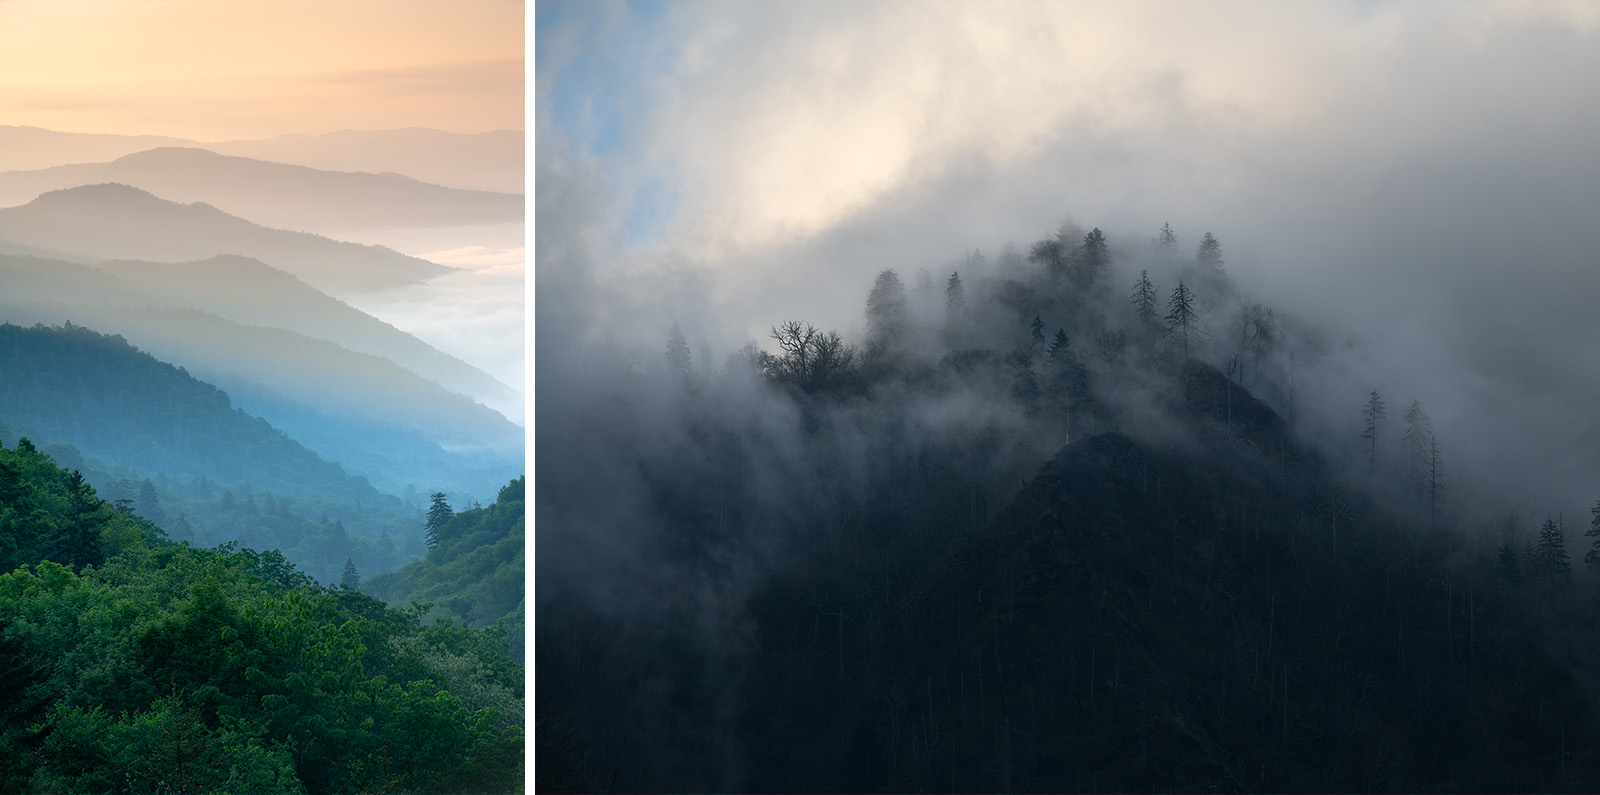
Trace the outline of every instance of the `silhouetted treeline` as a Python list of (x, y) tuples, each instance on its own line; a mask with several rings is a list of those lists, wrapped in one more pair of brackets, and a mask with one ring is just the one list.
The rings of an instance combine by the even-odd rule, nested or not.
[(1315, 332), (1242, 293), (1226, 274), (1222, 244), (1208, 232), (1189, 254), (1169, 226), (1147, 241), (1067, 228), (1021, 252), (970, 256), (938, 272), (880, 271), (865, 300), (866, 338), (859, 343), (797, 319), (774, 324), (766, 347), (751, 343), (716, 366), (673, 328), (654, 359), (594, 351), (542, 369), (536, 496), (539, 785), (544, 789), (644, 791), (902, 791), (1586, 789), (1598, 784), (1592, 704), (1571, 663), (1597, 654), (1591, 618), (1555, 589), (1502, 574), (1531, 558), (1461, 536), (1447, 505), (1441, 444), (1420, 412), (1408, 423), (1417, 477), (1397, 485), (1363, 476), (1381, 466), (1384, 412), (1367, 408), (1372, 433), (1331, 436), (1304, 422), (1295, 369), (1316, 361)]

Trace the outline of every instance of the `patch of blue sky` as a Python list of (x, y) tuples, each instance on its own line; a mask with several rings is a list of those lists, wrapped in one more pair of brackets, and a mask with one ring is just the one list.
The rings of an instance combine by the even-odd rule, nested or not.
[[(544, 99), (550, 130), (576, 149), (603, 165), (613, 186), (637, 185), (621, 199), (626, 236), (631, 246), (644, 247), (657, 238), (678, 207), (678, 181), (667, 166), (651, 166), (630, 155), (636, 151), (634, 136), (644, 131), (641, 122), (651, 111), (658, 79), (672, 71), (680, 54), (670, 35), (669, 3), (652, 0), (623, 3), (537, 2), (535, 27), (540, 46), (536, 69), (553, 70)], [(558, 53), (567, 60), (556, 64), (547, 53)], [(562, 39), (567, 47), (544, 45)], [(653, 169), (654, 173), (636, 173), (641, 169)]]

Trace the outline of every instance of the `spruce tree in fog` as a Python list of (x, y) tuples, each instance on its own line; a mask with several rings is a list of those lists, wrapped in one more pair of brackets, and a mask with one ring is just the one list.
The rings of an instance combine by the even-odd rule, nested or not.
[(1198, 336), (1198, 317), (1193, 293), (1180, 281), (1169, 299), (1166, 320), (1168, 333), (1176, 338), (1180, 344), (1184, 361), (1190, 357), (1191, 337)]
[(1565, 585), (1571, 582), (1571, 569), (1565, 545), (1564, 533), (1560, 525), (1553, 519), (1547, 518), (1540, 531), (1539, 538), (1532, 557), (1531, 573), (1535, 580), (1548, 585)]
[(1376, 462), (1376, 443), (1379, 433), (1381, 423), (1385, 416), (1385, 406), (1378, 392), (1372, 391), (1363, 410), (1364, 428), (1360, 438), (1368, 441), (1369, 453), (1369, 474), (1375, 472)]
[(1148, 276), (1148, 270), (1142, 270), (1140, 278), (1134, 288), (1130, 301), (1134, 306), (1140, 329), (1145, 330), (1158, 328), (1160, 320), (1157, 310), (1158, 294), (1156, 289)]
[(1433, 441), (1433, 431), (1430, 418), (1420, 401), (1415, 399), (1401, 418), (1406, 427), (1403, 436), (1406, 446), (1408, 487), (1414, 496), (1421, 500), (1427, 499), (1429, 491), (1429, 466)]
[(892, 357), (903, 341), (908, 323), (905, 292), (902, 282), (894, 270), (888, 269), (879, 273), (868, 296), (866, 307), (867, 330), (866, 337), (866, 355), (870, 360), (879, 361)]
[(1074, 280), (1078, 288), (1085, 291), (1093, 287), (1110, 263), (1110, 255), (1104, 234), (1097, 227), (1085, 235), (1074, 264)]
[(675, 322), (671, 328), (664, 357), (669, 368), (684, 375), (689, 375), (691, 367), (691, 354), (689, 346), (679, 324)]
[(1030, 325), (1031, 337), (1031, 341), (1033, 345), (1038, 346), (1044, 344), (1045, 340), (1044, 330), (1045, 324), (1037, 313)]
[(946, 282), (945, 325), (943, 333), (943, 340), (948, 347), (959, 347), (964, 341), (965, 310), (966, 306), (964, 287), (958, 272), (953, 272)]
[(1066, 361), (1070, 355), (1070, 339), (1065, 329), (1058, 329), (1048, 350), (1048, 357), (1053, 361)]
[(1223, 269), (1223, 261), (1220, 244), (1210, 232), (1206, 232), (1198, 248), (1196, 258), (1196, 266), (1203, 273), (1209, 275), (1221, 274)]

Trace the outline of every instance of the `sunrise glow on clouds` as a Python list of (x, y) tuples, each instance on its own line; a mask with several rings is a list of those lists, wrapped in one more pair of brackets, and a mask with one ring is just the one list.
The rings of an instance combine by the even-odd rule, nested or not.
[[(540, 110), (550, 135), (593, 155), (610, 174), (624, 222), (692, 258), (720, 257), (817, 235), (908, 185), (925, 182), (952, 164), (977, 160), (1001, 173), (1053, 149), (1070, 149), (1072, 136), (1125, 141), (1129, 159), (1151, 164), (1184, 161), (1173, 180), (1189, 181), (1197, 164), (1209, 186), (1226, 185), (1241, 158), (1265, 144), (1268, 158), (1291, 147), (1354, 146), (1382, 160), (1410, 156), (1453, 123), (1470, 122), (1482, 93), (1512, 90), (1480, 83), (1494, 43), (1542, 29), (1587, 36), (1600, 16), (1593, 5), (1549, 3), (1079, 3), (876, 3), (541, 5), (538, 12)], [(1516, 68), (1538, 85), (1540, 64)], [(1457, 82), (1442, 72), (1458, 63), (1464, 67)]]
[(26, 125), (73, 132), (164, 135), (208, 141), (354, 129), (372, 130), (419, 126), (466, 133), (523, 128), (524, 4), (513, 0), (426, 2), (229, 0), (225, 2), (96, 0), (8, 0), (0, 4), (0, 124)]

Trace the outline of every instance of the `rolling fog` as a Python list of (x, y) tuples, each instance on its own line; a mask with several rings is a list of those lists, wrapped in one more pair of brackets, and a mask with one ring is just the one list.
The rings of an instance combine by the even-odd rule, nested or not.
[[(536, 570), (544, 671), (581, 670), (635, 689), (573, 694), (573, 707), (641, 715), (640, 726), (605, 742), (640, 755), (618, 786), (738, 789), (744, 772), (735, 718), (746, 661), (760, 649), (750, 599), (817, 545), (914, 526), (924, 541), (860, 563), (893, 594), (953, 540), (975, 531), (1065, 442), (1113, 428), (1158, 445), (1183, 448), (1189, 439), (1160, 409), (1162, 385), (1096, 356), (1092, 330), (1126, 323), (1133, 282), (1148, 268), (1164, 311), (1185, 263), (1168, 261), (1152, 241), (1168, 222), (1187, 261), (1207, 231), (1219, 239), (1230, 289), (1210, 293), (1198, 357), (1223, 370), (1240, 307), (1257, 301), (1274, 310), (1278, 344), (1253, 365), (1245, 386), (1284, 414), (1294, 354), (1295, 432), (1347, 486), (1367, 482), (1362, 406), (1375, 389), (1388, 405), (1377, 448), (1385, 473), (1403, 468), (1402, 415), (1415, 399), (1429, 412), (1447, 474), (1441, 523), (1492, 550), (1513, 511), (1526, 539), (1547, 515), (1565, 517), (1568, 549), (1579, 559), (1600, 486), (1600, 318), (1587, 307), (1600, 282), (1591, 222), (1600, 206), (1600, 162), (1591, 149), (1600, 114), (1600, 12), (1585, 4), (1347, 4), (891, 4), (539, 8), (535, 185)], [(892, 380), (860, 399), (818, 403), (758, 382), (749, 347), (779, 353), (767, 330), (788, 320), (809, 322), (866, 351), (866, 295), (886, 268), (906, 285), (913, 352), (928, 364), (963, 346), (941, 338), (947, 277), (958, 271), (993, 360), (948, 378)], [(1057, 234), (1074, 246), (1090, 228), (1104, 230), (1112, 260), (1097, 302), (1039, 307), (1046, 337), (1067, 326), (1105, 412), (1064, 426), (1019, 408), (1006, 351), (1028, 344), (1028, 329), (1000, 310), (1007, 279), (1030, 283), (1030, 247)], [(676, 322), (692, 354), (687, 378), (669, 367), (664, 354)], [(640, 667), (608, 657), (602, 637), (626, 637)], [(563, 631), (571, 616), (597, 616), (614, 630)], [(559, 725), (564, 696), (544, 691), (545, 726)], [(692, 746), (667, 754), (655, 740), (664, 731)], [(695, 701), (682, 701), (683, 681), (703, 683)], [(932, 465), (942, 486), (919, 492)], [(818, 585), (817, 610), (835, 598)]]
[[(1311, 438), (1333, 459), (1359, 441), (1361, 400), (1375, 388), (1391, 406), (1390, 431), (1413, 398), (1428, 406), (1452, 477), (1451, 516), (1466, 530), (1476, 515), (1513, 503), (1534, 517), (1563, 512), (1574, 528), (1600, 494), (1594, 402), (1600, 396), (1599, 323), (1585, 305), (1600, 276), (1587, 220), (1595, 214), (1600, 166), (1588, 147), (1600, 104), (1589, 84), (1600, 63), (1599, 18), (1587, 5), (1344, 5), (1306, 7), (1131, 5), (948, 5), (931, 15), (901, 5), (716, 8), (689, 6), (641, 17), (621, 10), (539, 11), (536, 294), (541, 417), (567, 387), (561, 363), (574, 352), (613, 349), (642, 362), (655, 362), (674, 321), (696, 349), (703, 338), (716, 366), (746, 341), (771, 349), (767, 327), (800, 318), (860, 342), (863, 297), (880, 269), (895, 268), (909, 286), (923, 267), (940, 281), (976, 248), (993, 259), (1051, 234), (1064, 222), (1106, 230), (1114, 253), (1170, 223), (1188, 253), (1207, 230), (1222, 241), (1227, 270), (1242, 291), (1317, 331), (1321, 349), (1299, 354)], [(570, 94), (616, 88), (618, 100), (596, 95), (574, 110)], [(627, 66), (641, 52), (649, 70)]]

